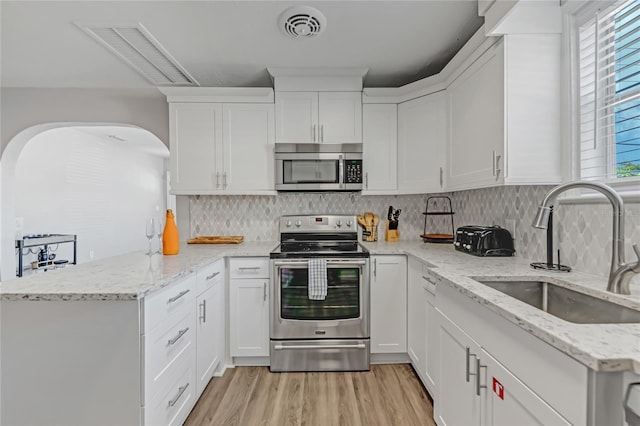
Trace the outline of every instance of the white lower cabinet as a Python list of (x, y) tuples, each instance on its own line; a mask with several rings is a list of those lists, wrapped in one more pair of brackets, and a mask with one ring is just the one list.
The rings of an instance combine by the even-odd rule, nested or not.
[[(478, 368), (476, 364), (481, 349), (479, 345), (445, 316), (441, 314), (439, 320), (439, 329), (437, 338), (440, 351), (440, 366), (438, 380), (438, 393), (435, 401), (436, 421), (439, 425), (479, 425), (481, 418), (481, 398), (477, 395), (478, 373)], [(485, 372), (481, 371), (480, 378), (482, 378)], [(486, 378), (482, 380), (486, 384)]]
[(196, 295), (197, 283), (196, 274), (192, 273), (185, 278), (144, 298), (144, 319), (142, 328), (144, 393), (143, 404), (143, 417), (145, 425), (178, 425), (183, 423), (197, 399), (196, 360)]
[(501, 364), (484, 350), (480, 354), (482, 364), (486, 367), (486, 385), (484, 403), (483, 424), (494, 426), (511, 426), (516, 424), (524, 426), (547, 425), (567, 425), (571, 424), (524, 384), (513, 375)]
[(407, 350), (413, 366), (425, 386), (432, 396), (436, 394), (436, 376), (438, 369), (437, 359), (438, 353), (437, 336), (438, 326), (435, 308), (435, 285), (429, 277), (428, 270), (431, 266), (413, 257), (409, 257), (408, 262), (407, 335)]
[(371, 353), (406, 353), (407, 319), (406, 315), (407, 305), (407, 264), (406, 256), (400, 255), (371, 256), (370, 288), (371, 292), (371, 317), (370, 321), (371, 327)]
[(214, 374), (223, 357), (223, 353), (225, 337), (224, 316), (224, 261), (222, 259), (198, 271), (197, 276), (199, 293), (197, 299), (197, 326), (196, 330), (197, 338), (197, 396), (201, 395)]
[[(232, 258), (229, 265), (231, 279), (230, 284), (229, 306), (230, 312), (230, 356), (235, 357), (262, 357), (269, 356), (269, 292), (268, 259), (264, 258)], [(239, 276), (243, 278), (234, 278)]]
[(438, 307), (436, 311), (438, 327), (437, 338), (439, 348), (438, 375), (437, 380), (438, 390), (434, 398), (435, 417), (437, 425), (489, 425), (493, 426), (566, 425), (587, 423), (585, 390), (587, 386), (586, 368), (519, 328), (512, 329), (512, 324), (498, 317), (457, 291), (445, 285), (439, 285), (438, 290)]

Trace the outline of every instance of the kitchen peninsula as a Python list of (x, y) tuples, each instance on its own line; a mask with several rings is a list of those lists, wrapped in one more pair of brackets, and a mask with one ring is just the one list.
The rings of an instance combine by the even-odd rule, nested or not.
[[(1, 284), (2, 346), (2, 424), (150, 424), (165, 409), (172, 418), (185, 418), (197, 399), (195, 384), (184, 386), (180, 375), (165, 378), (171, 391), (165, 394), (153, 391), (164, 383), (155, 383), (147, 370), (159, 362), (150, 351), (155, 341), (169, 344), (176, 339), (180, 351), (193, 351), (199, 342), (184, 329), (194, 328), (196, 281), (217, 275), (207, 268), (225, 258), (244, 257), (265, 258), (278, 242), (247, 242), (232, 246), (184, 245), (177, 256), (147, 256), (141, 253), (132, 253)], [(636, 287), (630, 297), (605, 293), (605, 278), (576, 273), (559, 276), (530, 269), (527, 260), (519, 258), (478, 258), (457, 252), (449, 245), (429, 245), (415, 240), (396, 243), (362, 243), (374, 255), (405, 255), (424, 266), (422, 277), (433, 282), (436, 288), (436, 307), (443, 312), (457, 307), (446, 300), (460, 300), (459, 308), (481, 315), (478, 324), (488, 320), (497, 331), (506, 330), (504, 339), (516, 335), (539, 348), (528, 357), (549, 355), (558, 359), (579, 377), (576, 383), (551, 383), (546, 386), (567, 389), (583, 383), (576, 395), (579, 402), (562, 415), (587, 422), (587, 406), (594, 404), (604, 410), (595, 399), (606, 388), (617, 411), (621, 411), (622, 385), (640, 376), (640, 324), (572, 324), (537, 310), (478, 282), (473, 278), (486, 277), (497, 279), (508, 277), (531, 279), (543, 277), (600, 298), (612, 300), (636, 310), (640, 309), (640, 293)], [(167, 318), (194, 310), (192, 323), (177, 327), (180, 333), (165, 335), (156, 331), (166, 322), (157, 309), (169, 309), (171, 299), (177, 300), (176, 313), (166, 312)], [(484, 348), (495, 348), (494, 356), (505, 353), (488, 332), (486, 342), (477, 342)], [(522, 372), (526, 377), (547, 375), (530, 363)], [(522, 371), (516, 360), (500, 359), (512, 371)], [(534, 381), (528, 385), (543, 394), (546, 390), (545, 385)], [(437, 414), (439, 399), (444, 397), (442, 391), (434, 396)], [(551, 402), (566, 396), (552, 394), (548, 397)], [(223, 353), (222, 368), (230, 361)], [(231, 310), (226, 296), (223, 308)], [(520, 355), (515, 344), (513, 358)], [(601, 382), (610, 387), (597, 388)], [(587, 381), (595, 386), (588, 390)]]

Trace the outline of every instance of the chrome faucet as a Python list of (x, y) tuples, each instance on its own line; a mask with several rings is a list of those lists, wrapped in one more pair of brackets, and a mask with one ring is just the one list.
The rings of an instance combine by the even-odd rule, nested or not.
[(605, 195), (611, 204), (613, 209), (613, 216), (612, 230), (613, 234), (612, 247), (612, 258), (607, 288), (607, 291), (622, 294), (629, 294), (629, 282), (634, 274), (640, 273), (640, 251), (635, 244), (633, 248), (638, 258), (637, 262), (625, 263), (624, 256), (624, 203), (621, 197), (612, 188), (607, 185), (595, 182), (578, 181), (560, 185), (554, 188), (547, 193), (538, 211), (533, 223), (534, 227), (543, 229), (547, 228), (552, 205), (559, 194), (565, 191), (576, 188), (585, 188), (594, 190)]

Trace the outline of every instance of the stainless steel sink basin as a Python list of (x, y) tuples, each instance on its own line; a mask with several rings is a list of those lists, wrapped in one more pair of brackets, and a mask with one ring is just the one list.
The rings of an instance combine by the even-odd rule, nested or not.
[(585, 294), (548, 282), (537, 280), (533, 281), (521, 280), (505, 281), (477, 279), (475, 280), (494, 289), (517, 299), (550, 314), (567, 321), (580, 324), (640, 323), (640, 311), (626, 307), (611, 301), (601, 299)]

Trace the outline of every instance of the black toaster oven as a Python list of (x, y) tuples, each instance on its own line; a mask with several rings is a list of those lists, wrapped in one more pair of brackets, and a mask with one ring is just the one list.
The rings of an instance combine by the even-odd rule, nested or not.
[(498, 226), (462, 226), (457, 229), (455, 235), (454, 248), (459, 251), (478, 256), (513, 256), (515, 252), (513, 240), (511, 233), (507, 230)]

